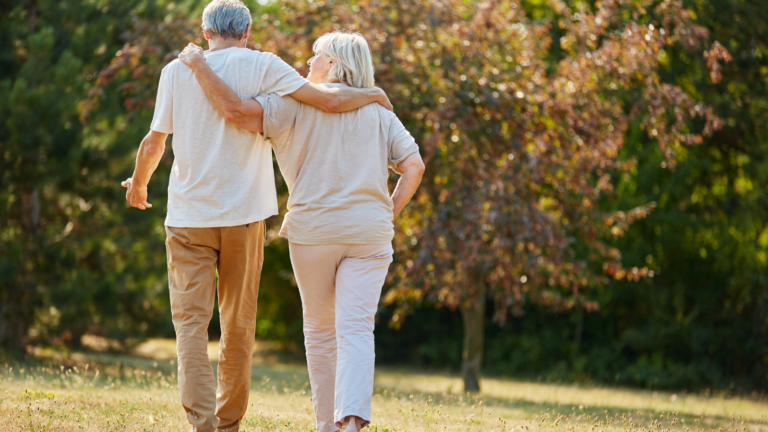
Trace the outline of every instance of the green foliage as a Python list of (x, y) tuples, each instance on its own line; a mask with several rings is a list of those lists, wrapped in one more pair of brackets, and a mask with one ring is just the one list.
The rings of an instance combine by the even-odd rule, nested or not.
[[(724, 121), (724, 127), (700, 145), (681, 153), (676, 171), (665, 171), (659, 154), (644, 147), (645, 136), (636, 133), (627, 147), (627, 156), (641, 159), (637, 172), (618, 181), (618, 205), (641, 199), (652, 199), (660, 203), (656, 211), (618, 242), (619, 249), (626, 250), (625, 260), (632, 265), (651, 264), (659, 275), (639, 289), (618, 285), (615, 290), (623, 297), (608, 300), (607, 307), (632, 301), (636, 308), (624, 308), (613, 317), (630, 325), (614, 326), (625, 358), (631, 362), (627, 380), (644, 385), (659, 376), (667, 376), (673, 385), (701, 382), (711, 385), (767, 388), (768, 384), (768, 246), (765, 239), (768, 217), (767, 185), (768, 89), (768, 28), (765, 24), (766, 8), (756, 2), (715, 0), (689, 3), (700, 23), (710, 29), (710, 38), (718, 40), (730, 50), (735, 62), (723, 68), (721, 82), (714, 85), (705, 72), (705, 58), (692, 58), (672, 50), (666, 72), (667, 78), (690, 90), (715, 109)], [(632, 379), (632, 371), (647, 372), (644, 379)]]
[[(163, 225), (167, 183), (172, 153), (168, 152), (153, 179), (151, 199), (157, 211), (137, 212), (126, 205), (120, 181), (130, 176), (137, 146), (149, 126), (159, 70), (175, 56), (172, 52), (191, 40), (203, 42), (196, 22), (205, 3), (198, 1), (105, 1), (43, 2), (3, 4), (0, 33), (9, 48), (0, 52), (0, 119), (0, 184), (0, 221), (0, 348), (21, 351), (26, 343), (79, 345), (81, 334), (92, 333), (122, 340), (125, 347), (149, 335), (173, 336), (169, 312)], [(275, 243), (266, 249), (271, 255), (282, 256), (266, 263), (263, 279), (260, 336), (281, 339), (295, 339), (300, 333), (300, 305), (291, 285), (290, 267), (285, 247)], [(174, 30), (152, 40), (143, 56), (145, 81), (138, 80), (142, 71), (135, 62), (116, 76), (101, 72), (117, 59), (132, 58), (124, 43), (156, 34), (158, 27)], [(216, 320), (210, 332), (219, 332)]]
[(14, 2), (0, 17), (2, 37), (9, 49), (3, 50), (0, 78), (0, 146), (1, 164), (0, 253), (1, 282), (0, 339), (3, 347), (17, 349), (26, 342), (40, 340), (79, 343), (79, 336), (89, 331), (125, 339), (143, 334), (151, 326), (162, 332), (168, 303), (164, 288), (164, 258), (154, 251), (163, 249), (163, 236), (155, 219), (126, 212), (118, 179), (127, 177), (138, 140), (147, 127), (136, 128), (119, 110), (104, 110), (101, 123), (81, 123), (79, 107), (97, 75), (122, 44), (118, 36), (132, 26), (131, 17), (138, 13), (157, 16), (155, 2), (37, 2)]
[[(629, 226), (625, 235), (612, 244), (620, 250), (624, 267), (648, 267), (655, 275), (637, 282), (617, 281), (595, 289), (593, 298), (602, 305), (598, 312), (587, 314), (578, 312), (554, 315), (547, 308), (531, 307), (522, 318), (510, 320), (504, 326), (486, 325), (485, 367), (489, 372), (554, 380), (584, 380), (635, 386), (698, 389), (709, 387), (745, 391), (768, 388), (768, 290), (766, 282), (767, 214), (766, 142), (768, 119), (768, 31), (765, 8), (756, 2), (719, 0), (686, 4), (695, 12), (698, 22), (710, 30), (709, 40), (718, 40), (731, 51), (735, 61), (723, 67), (721, 83), (711, 83), (705, 59), (676, 48), (669, 50), (662, 76), (714, 108), (724, 121), (724, 127), (698, 145), (680, 149), (675, 170), (668, 169), (664, 154), (635, 123), (629, 128), (621, 159), (637, 159), (637, 168), (625, 173), (613, 173), (615, 195), (605, 197), (599, 204), (607, 210), (629, 208), (652, 201), (658, 204), (648, 217)], [(401, 331), (408, 334), (408, 339), (442, 339), (447, 347), (426, 357), (410, 350), (408, 360), (421, 363), (434, 356), (450, 360), (453, 349), (447, 343), (462, 336), (455, 323), (459, 314), (437, 316), (420, 312), (406, 320)], [(379, 350), (387, 351), (392, 330), (379, 328)], [(419, 332), (423, 329), (441, 328), (440, 336)], [(449, 366), (460, 367), (455, 357)]]
[[(612, 2), (491, 2), (488, 11), (468, 2), (413, 2), (289, 2), (264, 6), (249, 2), (254, 18), (253, 47), (276, 53), (304, 72), (314, 38), (335, 27), (359, 30), (370, 40), (375, 56), (378, 83), (388, 92), (400, 116), (421, 145), (429, 166), (425, 183), (400, 223), (388, 300), (377, 321), (378, 361), (458, 369), (462, 331), (460, 315), (449, 308), (405, 314), (412, 305), (458, 307), (474, 293), (466, 275), (474, 272), (487, 289), (485, 368), (488, 372), (558, 380), (585, 380), (653, 387), (768, 388), (768, 217), (766, 147), (768, 116), (768, 32), (766, 8), (751, 0), (686, 1), (684, 10), (643, 9), (638, 1), (615, 13), (606, 29), (586, 21)], [(160, 69), (190, 40), (202, 45), (198, 19), (204, 1), (49, 1), (3, 3), (0, 30), (5, 46), (0, 58), (0, 347), (20, 351), (25, 343), (79, 343), (79, 335), (90, 332), (130, 342), (151, 335), (171, 336), (163, 226), (170, 149), (150, 185), (151, 212), (129, 209), (119, 182), (130, 175), (136, 149), (149, 124)], [(301, 341), (301, 310), (285, 242), (275, 236), (281, 218), (268, 220), (269, 238), (261, 286), (258, 337)], [(671, 28), (688, 30), (654, 46), (660, 50), (637, 58), (627, 54), (645, 39), (623, 42), (629, 29), (661, 28), (665, 16), (680, 18)], [(603, 51), (616, 68), (575, 70), (573, 63), (606, 46), (606, 40), (622, 44)], [(714, 46), (707, 59), (690, 47), (692, 41), (721, 42), (735, 58), (731, 64), (711, 63), (726, 56)], [(617, 70), (632, 59), (644, 61), (631, 73)], [(716, 132), (714, 112), (722, 118), (724, 128)], [(715, 132), (699, 144), (697, 131)], [(669, 114), (686, 107), (682, 121)], [(570, 92), (569, 82), (587, 92)], [(281, 200), (288, 193), (279, 180)], [(219, 333), (214, 319), (210, 335)]]

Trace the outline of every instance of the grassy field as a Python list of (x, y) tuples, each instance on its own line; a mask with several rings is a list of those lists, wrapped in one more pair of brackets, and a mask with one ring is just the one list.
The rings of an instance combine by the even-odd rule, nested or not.
[[(497, 379), (484, 379), (481, 394), (462, 393), (459, 377), (402, 370), (378, 369), (370, 431), (527, 431), (534, 430), (571, 431), (740, 431), (768, 431), (768, 399), (757, 396), (744, 398), (721, 395), (686, 394), (525, 382)], [(178, 399), (172, 341), (152, 341), (139, 347), (135, 356), (118, 356), (94, 353), (63, 356), (49, 352), (36, 352), (36, 365), (0, 365), (0, 431), (189, 431), (189, 427)], [(241, 427), (242, 431), (312, 431), (314, 422), (306, 368), (300, 364), (280, 362), (279, 357), (258, 351), (255, 355), (250, 406)], [(214, 344), (209, 351), (215, 364), (217, 351)]]

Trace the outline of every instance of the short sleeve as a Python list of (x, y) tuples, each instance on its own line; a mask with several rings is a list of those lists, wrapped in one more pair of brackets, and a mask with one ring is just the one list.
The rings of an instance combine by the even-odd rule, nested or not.
[(388, 137), (389, 159), (389, 167), (394, 170), (396, 166), (410, 155), (419, 151), (418, 146), (410, 133), (405, 128), (398, 118), (394, 115), (390, 125)]
[(307, 80), (300, 75), (297, 71), (274, 54), (270, 54), (265, 73), (262, 80), (261, 93), (274, 93), (281, 97), (296, 91), (308, 82)]
[(274, 93), (257, 95), (255, 98), (261, 105), (263, 109), (263, 134), (266, 139), (272, 140), (273, 145), (277, 146), (281, 145), (287, 135), (291, 132), (294, 127), (300, 103), (294, 99), (288, 96), (282, 97)]
[(150, 129), (158, 132), (171, 134), (173, 131), (173, 98), (171, 78), (172, 72), (170, 72), (171, 66), (169, 65), (162, 70), (159, 83), (154, 113)]

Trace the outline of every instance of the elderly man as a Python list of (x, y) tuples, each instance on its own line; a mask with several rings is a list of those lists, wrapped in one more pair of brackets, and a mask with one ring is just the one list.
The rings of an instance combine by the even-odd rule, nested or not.
[[(173, 133), (174, 160), (168, 192), (168, 212), (165, 225), (172, 317), (177, 336), (178, 378), (182, 404), (195, 431), (236, 431), (247, 407), (251, 378), (251, 363), (255, 329), (256, 308), (265, 234), (264, 219), (278, 212), (270, 145), (258, 134), (234, 126), (219, 114), (207, 98), (191, 70), (179, 61), (173, 61), (162, 70), (151, 129), (140, 145), (134, 175), (122, 184), (128, 188), (126, 198), (132, 206), (143, 210), (152, 207), (147, 201), (147, 185), (164, 152), (167, 135)], [(239, 0), (216, 0), (207, 5), (202, 16), (205, 38), (210, 42), (205, 61), (244, 100), (261, 93), (288, 95), (302, 102), (330, 111), (348, 111), (375, 102), (391, 108), (381, 89), (324, 88), (310, 83), (273, 54), (244, 49), (251, 27), (250, 11)], [(207, 328), (212, 314), (218, 272), (219, 306), (222, 332), (218, 370), (218, 391), (207, 353)]]

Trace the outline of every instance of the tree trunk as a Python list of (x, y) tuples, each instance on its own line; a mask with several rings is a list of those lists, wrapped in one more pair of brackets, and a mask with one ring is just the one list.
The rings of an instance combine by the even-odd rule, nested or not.
[(576, 319), (577, 321), (575, 330), (574, 339), (573, 360), (575, 361), (577, 355), (579, 350), (583, 332), (584, 312), (583, 308), (579, 308), (579, 309), (576, 313)]
[(5, 286), (0, 293), (0, 351), (11, 353), (23, 353), (26, 335), (33, 318), (35, 303), (36, 256), (39, 245), (41, 211), (38, 188), (21, 190), (22, 223), (27, 233), (25, 237), (26, 241), (21, 261), (23, 270), (17, 273), (9, 286)]
[(462, 371), (465, 391), (480, 391), (479, 383), (484, 345), (485, 292), (486, 294), (485, 283), (481, 278), (468, 277), (466, 281), (468, 297), (460, 306), (464, 327), (464, 336), (462, 356)]
[(28, 231), (33, 237), (37, 237), (39, 233), (40, 219), (40, 207), (39, 196), (37, 188), (32, 188), (34, 189), (22, 191), (22, 198), (23, 222)]
[(32, 0), (29, 5), (28, 10), (28, 19), (29, 29), (32, 34), (35, 30), (36, 20), (37, 4), (37, 0)]
[(2, 304), (0, 304), (0, 354), (9, 353), (22, 353), (24, 348), (24, 334), (27, 328), (25, 317), (19, 316), (25, 313), (17, 308), (23, 304), (23, 293), (14, 293), (10, 292), (0, 296), (2, 299)]

